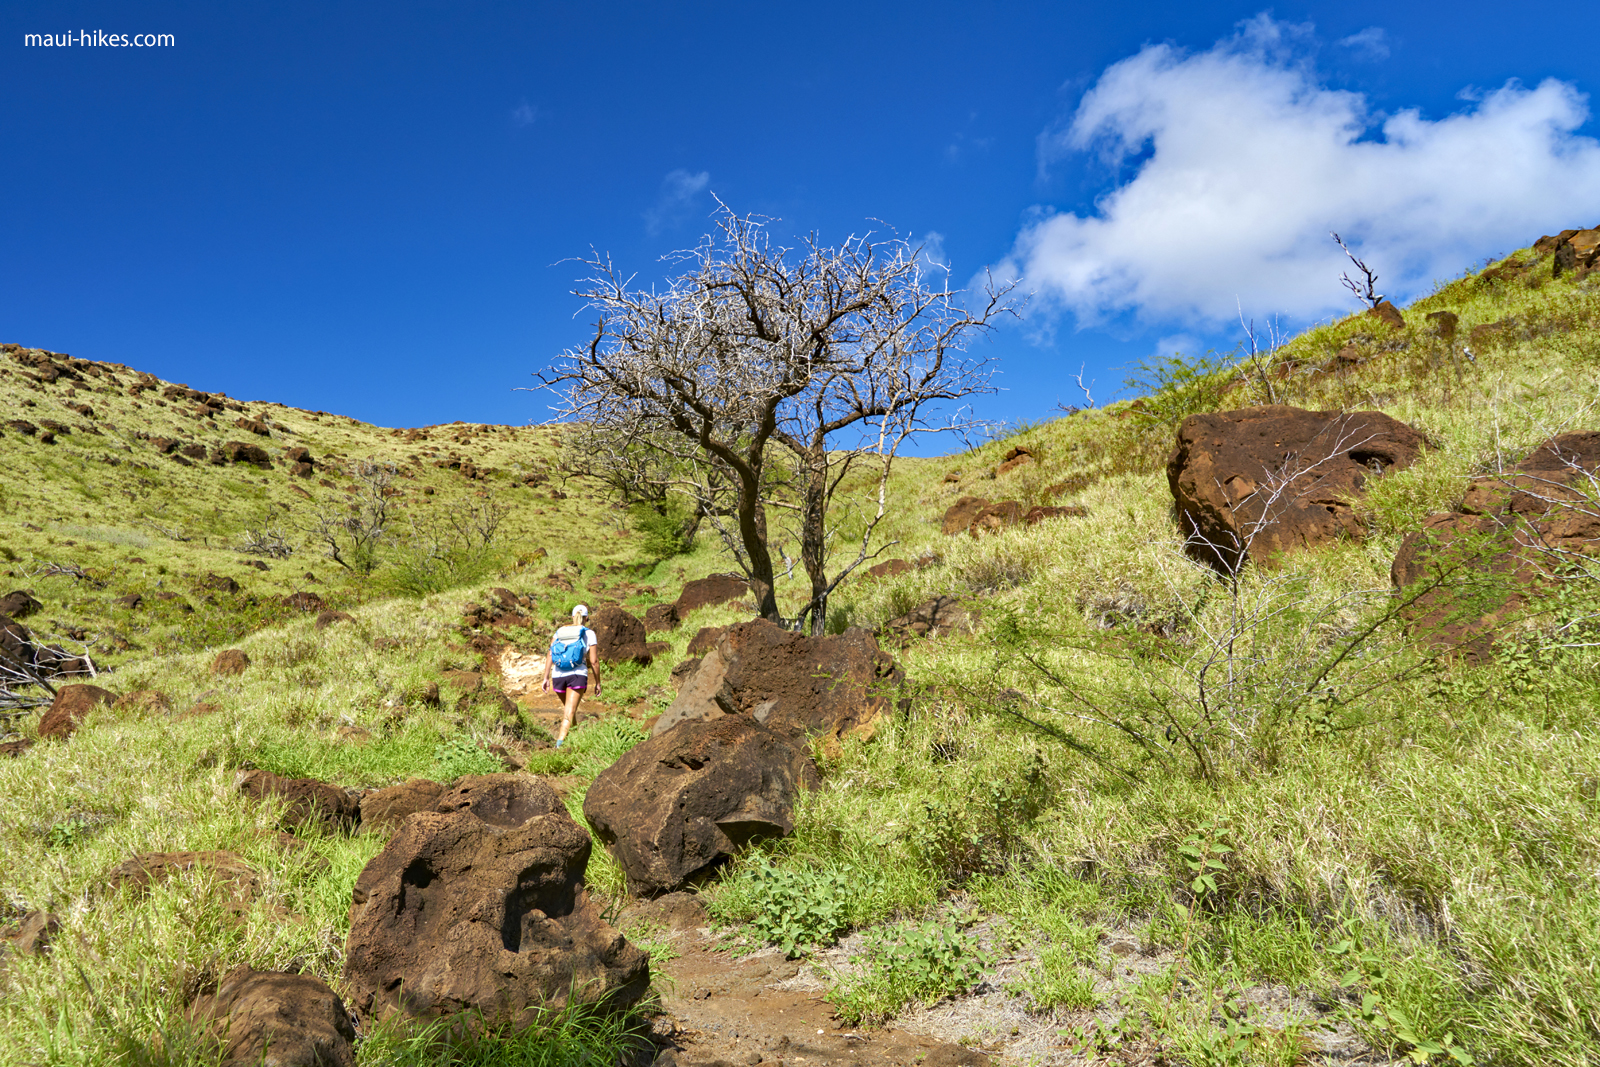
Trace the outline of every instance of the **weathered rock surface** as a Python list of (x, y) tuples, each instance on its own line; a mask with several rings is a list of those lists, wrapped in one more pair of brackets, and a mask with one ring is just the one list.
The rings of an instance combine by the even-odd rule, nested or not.
[(1360, 538), (1365, 532), (1354, 507), (1369, 480), (1412, 465), (1425, 445), (1418, 431), (1378, 411), (1313, 411), (1278, 405), (1188, 416), (1177, 431), (1177, 445), (1167, 464), (1168, 481), (1191, 555), (1229, 574), (1246, 561), (1266, 565), (1282, 553), (1318, 545), (1343, 537)]
[(244, 651), (237, 649), (229, 649), (218, 653), (211, 666), (211, 673), (226, 676), (242, 674), (249, 666), (251, 661)]
[(97, 686), (86, 684), (73, 684), (59, 687), (56, 696), (48, 709), (41, 718), (38, 728), (39, 738), (66, 740), (75, 732), (83, 721), (96, 707), (113, 705), (116, 699), (114, 694)]
[(675, 630), (681, 621), (676, 602), (652, 604), (646, 611), (643, 622), (647, 633), (651, 633)]
[(355, 1011), (374, 1019), (399, 1011), (424, 1018), (477, 1010), (488, 1020), (527, 1024), (541, 1007), (562, 1007), (572, 1000), (623, 1005), (636, 1001), (649, 987), (648, 957), (606, 923), (582, 884), (592, 845), (589, 837), (568, 814), (556, 792), (540, 779), (510, 774), (464, 779), (433, 812), (413, 815), (357, 878), (344, 971)]
[(311, 975), (256, 970), (241, 964), (223, 977), (215, 993), (199, 997), (190, 1008), (189, 1019), (199, 1029), (212, 1034), (220, 1044), (223, 1067), (356, 1067), (355, 1030), (342, 1001), (322, 980)]
[(925, 602), (906, 614), (885, 624), (882, 629), (884, 636), (894, 640), (903, 648), (914, 639), (926, 637), (937, 637), (947, 633), (972, 633), (978, 612), (955, 597), (939, 596)]
[(360, 826), (362, 832), (392, 832), (407, 817), (420, 811), (433, 811), (447, 790), (445, 785), (425, 779), (413, 778), (403, 783), (374, 791), (363, 796), (359, 805), (361, 821)]
[(343, 789), (312, 778), (284, 778), (265, 770), (253, 770), (245, 773), (239, 781), (238, 791), (247, 798), (258, 801), (280, 797), (285, 805), (280, 824), (286, 830), (292, 830), (311, 822), (319, 823), (326, 830), (338, 830), (352, 828), (360, 817), (359, 803)]
[(590, 624), (596, 635), (596, 652), (601, 663), (633, 662), (648, 666), (652, 656), (647, 649), (647, 631), (643, 622), (620, 607), (613, 605), (599, 609)]
[(978, 514), (988, 507), (990, 502), (985, 498), (973, 496), (962, 496), (946, 510), (942, 520), (941, 531), (947, 536), (953, 536), (967, 531)]
[(1476, 478), (1468, 484), (1461, 512), (1434, 514), (1403, 540), (1390, 569), (1393, 586), (1415, 597), (1403, 613), (1411, 633), (1427, 646), (1452, 650), (1474, 661), (1491, 655), (1496, 640), (1527, 604), (1530, 594), (1571, 558), (1600, 553), (1600, 507), (1593, 475), (1600, 472), (1600, 433), (1578, 432), (1552, 437), (1504, 475)]
[(59, 916), (49, 912), (34, 910), (23, 915), (14, 928), (0, 932), (0, 939), (18, 954), (26, 956), (39, 956), (48, 952), (51, 942), (62, 926)]
[(905, 559), (896, 558), (885, 561), (867, 569), (866, 573), (868, 577), (878, 578), (893, 577), (903, 573), (907, 573), (913, 569), (913, 565)]
[(673, 890), (754, 840), (793, 832), (793, 805), (801, 790), (817, 788), (819, 775), (803, 745), (742, 715), (725, 715), (714, 719), (688, 721), (635, 747), (595, 779), (585, 798), (584, 815), (624, 870), (635, 893), (653, 894)]
[(354, 617), (346, 612), (331, 610), (323, 610), (317, 617), (314, 624), (315, 630), (322, 631), (338, 623), (352, 623), (356, 621)]
[(204, 869), (214, 878), (217, 889), (225, 895), (228, 909), (241, 914), (260, 896), (262, 886), (259, 876), (239, 855), (230, 851), (213, 850), (141, 853), (107, 871), (106, 884), (111, 891), (127, 890), (141, 895), (154, 886), (165, 882), (174, 876), (198, 867)]
[(703, 627), (699, 629), (686, 647), (686, 652), (691, 656), (698, 656), (713, 649), (730, 627), (724, 626), (716, 627)]
[(748, 585), (743, 578), (728, 574), (720, 574), (687, 582), (675, 604), (678, 617), (684, 618), (694, 611), (706, 607), (719, 605), (748, 594)]
[(853, 732), (869, 736), (878, 717), (888, 713), (903, 675), (891, 657), (880, 650), (874, 637), (865, 629), (853, 628), (840, 635), (815, 638), (787, 631), (763, 618), (730, 627), (680, 690), (676, 699), (651, 730), (658, 737), (682, 722), (728, 714), (749, 714), (772, 729), (793, 736), (821, 733), (837, 739)]
[(42, 609), (42, 604), (27, 591), (23, 590), (13, 590), (0, 599), (0, 615), (7, 616), (13, 619), (22, 619)]

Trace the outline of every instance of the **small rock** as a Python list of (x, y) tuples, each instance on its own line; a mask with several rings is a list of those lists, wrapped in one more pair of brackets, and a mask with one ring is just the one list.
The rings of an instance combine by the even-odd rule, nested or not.
[(74, 684), (60, 687), (50, 707), (41, 718), (38, 729), (40, 739), (67, 739), (76, 731), (81, 723), (96, 707), (113, 704), (116, 699), (114, 694), (97, 686), (86, 684)]
[(215, 658), (211, 666), (211, 672), (216, 675), (229, 676), (242, 674), (249, 666), (251, 662), (248, 656), (244, 651), (237, 649), (230, 649), (219, 653)]
[(48, 952), (50, 944), (62, 925), (59, 917), (52, 913), (36, 910), (25, 914), (14, 931), (3, 935), (17, 953), (26, 956), (40, 956)]
[(324, 981), (311, 975), (254, 970), (242, 964), (224, 976), (214, 994), (200, 997), (190, 1009), (189, 1018), (199, 1028), (214, 1032), (222, 1040), (222, 1067), (356, 1067), (356, 1032), (343, 1002)]
[(319, 614), (315, 622), (315, 630), (321, 631), (338, 622), (355, 623), (354, 617), (347, 613), (341, 611), (325, 610)]

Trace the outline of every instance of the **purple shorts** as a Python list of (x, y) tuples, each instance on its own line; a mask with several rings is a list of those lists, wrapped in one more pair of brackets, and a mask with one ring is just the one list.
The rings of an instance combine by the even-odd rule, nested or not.
[(555, 694), (563, 697), (569, 688), (580, 693), (587, 691), (587, 676), (580, 674), (557, 676), (552, 679), (552, 687)]

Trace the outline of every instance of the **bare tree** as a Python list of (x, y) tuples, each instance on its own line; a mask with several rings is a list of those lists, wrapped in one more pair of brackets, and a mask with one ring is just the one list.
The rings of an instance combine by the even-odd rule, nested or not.
[(398, 470), (393, 463), (364, 460), (355, 464), (352, 473), (356, 483), (356, 491), (348, 501), (328, 500), (319, 505), (302, 527), (307, 536), (324, 546), (326, 557), (350, 571), (365, 574), (369, 573), (377, 566), (377, 550), (387, 534), (393, 508), (391, 484)]
[(1351, 251), (1339, 235), (1335, 232), (1330, 234), (1364, 278), (1362, 282), (1354, 281), (1346, 271), (1341, 276), (1342, 284), (1367, 305), (1369, 309), (1374, 309), (1385, 299), (1384, 295), (1376, 291), (1375, 285), (1378, 275)]
[[(669, 461), (674, 490), (688, 495), (721, 535), (750, 582), (762, 615), (779, 622), (772, 547), (785, 531), (769, 529), (769, 508), (797, 541), (812, 595), (794, 622), (822, 633), (829, 594), (845, 576), (871, 557), (871, 536), (885, 511), (885, 489), (895, 453), (912, 434), (961, 426), (963, 413), (951, 406), (990, 387), (990, 361), (967, 354), (967, 342), (1011, 310), (1010, 286), (990, 284), (971, 310), (943, 276), (935, 287), (920, 249), (897, 237), (852, 236), (836, 247), (823, 246), (813, 234), (794, 249), (772, 244), (765, 219), (735, 214), (723, 206), (714, 234), (668, 259), (685, 267), (662, 291), (640, 289), (604, 255), (583, 261), (594, 273), (574, 292), (601, 316), (589, 345), (567, 350), (539, 379), (562, 397), (556, 410), (624, 447), (654, 451)], [(863, 532), (849, 562), (831, 572), (829, 507), (851, 473), (876, 474), (876, 491), (864, 505)]]

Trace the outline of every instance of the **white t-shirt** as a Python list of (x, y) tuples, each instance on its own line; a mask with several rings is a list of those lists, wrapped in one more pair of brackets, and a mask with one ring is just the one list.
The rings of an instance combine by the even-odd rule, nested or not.
[[(568, 624), (557, 629), (552, 638), (552, 645), (577, 639), (581, 627)], [(588, 676), (587, 652), (577, 669), (565, 670), (552, 666), (552, 677)], [(593, 629), (582, 627), (585, 639), (585, 649), (593, 648), (597, 643), (597, 638)]]

